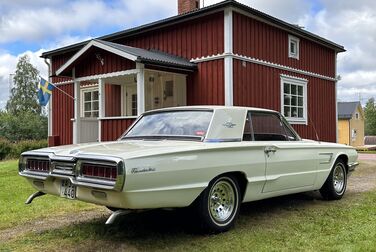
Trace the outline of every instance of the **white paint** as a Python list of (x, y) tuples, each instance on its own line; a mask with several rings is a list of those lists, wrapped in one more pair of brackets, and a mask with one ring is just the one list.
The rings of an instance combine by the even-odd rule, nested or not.
[(140, 115), (145, 112), (145, 74), (144, 65), (139, 63), (136, 63), (136, 68), (139, 70), (137, 74), (137, 114)]
[[(127, 53), (123, 51), (107, 45), (97, 40), (91, 40), (90, 42), (79, 51), (63, 65), (56, 71), (56, 75), (59, 75), (71, 65), (81, 56), (88, 50), (92, 47), (94, 46), (110, 52), (115, 54), (133, 61), (137, 61), (137, 56)], [(103, 63), (106, 64), (106, 62)]]
[[(297, 37), (293, 36), (289, 34), (288, 37), (288, 57), (290, 58), (294, 58), (298, 60), (299, 60), (300, 48), (300, 39)], [(296, 52), (294, 53), (291, 52), (291, 43), (295, 44), (295, 48)]]
[(130, 69), (132, 70), (128, 70), (115, 72), (105, 74), (95, 75), (90, 76), (82, 77), (75, 79), (81, 82), (83, 81), (87, 81), (101, 79), (101, 78), (103, 79), (107, 78), (116, 77), (124, 75), (136, 74), (141, 70), (135, 69)]
[[(99, 116), (100, 118), (105, 117), (105, 83), (103, 79), (101, 77), (98, 81), (99, 91)], [(102, 121), (98, 120), (98, 141), (100, 142), (102, 141), (101, 128), (101, 122)]]
[(337, 90), (338, 86), (337, 69), (337, 53), (335, 53), (335, 75), (336, 79), (335, 84), (335, 114), (336, 130), (336, 143), (338, 143), (338, 135), (339, 137), (338, 128), (338, 94)]
[(75, 79), (75, 68), (73, 68), (72, 72), (74, 83), (74, 111), (73, 130), (73, 144), (78, 144), (80, 141), (80, 121), (81, 117), (80, 112), (80, 82), (76, 80)]
[[(333, 81), (337, 81), (337, 78), (335, 78), (303, 70), (294, 68), (287, 66), (258, 59), (251, 57), (244, 56), (236, 54), (232, 54), (233, 58), (239, 60), (248, 62), (274, 68), (291, 72), (300, 74), (317, 78), (325, 80)], [(193, 59), (192, 58), (191, 62), (196, 63), (211, 61), (221, 59), (223, 59), (228, 55), (224, 54), (217, 54), (219, 55), (215, 55)]]
[(287, 117), (286, 115), (285, 117), (291, 125), (292, 124), (303, 124), (308, 125), (308, 115), (307, 108), (308, 110), (307, 103), (308, 103), (307, 96), (307, 88), (308, 80), (306, 80), (301, 78), (290, 76), (282, 75), (280, 76), (281, 82), (281, 114), (284, 115), (284, 84), (287, 83), (303, 87), (303, 118)]
[(225, 48), (224, 57), (224, 83), (225, 103), (226, 106), (233, 106), (233, 13), (232, 8), (226, 8), (224, 12), (224, 50)]

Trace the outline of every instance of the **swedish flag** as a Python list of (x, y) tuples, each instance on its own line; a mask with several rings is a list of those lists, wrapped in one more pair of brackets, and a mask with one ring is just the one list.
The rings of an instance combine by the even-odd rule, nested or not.
[(46, 106), (49, 100), (51, 95), (52, 95), (52, 91), (55, 87), (54, 85), (45, 80), (46, 79), (41, 78), (40, 80), (38, 93), (39, 103), (42, 106)]

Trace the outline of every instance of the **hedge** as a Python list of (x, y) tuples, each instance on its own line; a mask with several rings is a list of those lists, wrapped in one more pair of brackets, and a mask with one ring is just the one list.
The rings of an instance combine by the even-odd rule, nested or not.
[(3, 139), (0, 138), (0, 160), (5, 159), (17, 159), (23, 152), (36, 149), (44, 148), (48, 146), (47, 140), (28, 140), (20, 141), (15, 143), (11, 143), (10, 141)]

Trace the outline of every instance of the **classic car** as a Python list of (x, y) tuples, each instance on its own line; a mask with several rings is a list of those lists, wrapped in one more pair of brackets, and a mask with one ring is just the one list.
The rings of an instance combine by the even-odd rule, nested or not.
[(113, 223), (118, 216), (134, 211), (158, 208), (168, 208), (193, 207), (202, 229), (212, 232), (227, 231), (233, 224), (238, 215), (241, 203), (308, 191), (319, 190), (324, 199), (331, 200), (341, 199), (345, 193), (348, 175), (357, 165), (357, 152), (351, 147), (339, 144), (301, 139), (281, 114), (275, 111), (256, 108), (239, 107), (209, 106), (207, 107), (180, 107), (150, 111), (142, 114), (128, 130), (116, 141), (53, 147), (23, 153), (19, 162), (19, 174), (25, 177), (38, 192), (29, 197), (26, 203), (30, 203), (36, 197), (48, 194), (70, 199), (83, 201), (105, 206), (114, 211), (106, 222)]

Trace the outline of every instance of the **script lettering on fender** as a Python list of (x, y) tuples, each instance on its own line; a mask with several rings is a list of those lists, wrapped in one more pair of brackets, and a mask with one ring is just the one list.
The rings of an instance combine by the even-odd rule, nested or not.
[(155, 168), (149, 167), (142, 167), (138, 168), (132, 168), (131, 171), (132, 174), (142, 173), (151, 172), (155, 172), (156, 170)]

